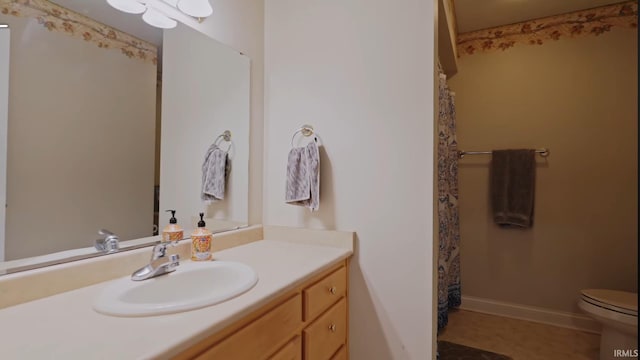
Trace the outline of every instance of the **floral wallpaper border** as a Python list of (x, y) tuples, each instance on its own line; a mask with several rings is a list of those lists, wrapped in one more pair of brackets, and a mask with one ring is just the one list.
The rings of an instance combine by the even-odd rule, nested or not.
[(638, 2), (634, 0), (611, 5), (523, 22), (504, 26), (458, 34), (457, 39), (457, 45), (458, 57), (478, 53), (509, 49), (518, 44), (541, 45), (548, 41), (591, 35), (598, 36), (609, 31), (615, 26), (619, 27), (637, 29), (638, 21)]
[(0, 0), (0, 13), (11, 16), (36, 18), (38, 23), (50, 31), (55, 31), (93, 43), (100, 48), (120, 50), (123, 55), (157, 65), (157, 47), (128, 34), (106, 25), (100, 23), (88, 17), (70, 10), (46, 0)]

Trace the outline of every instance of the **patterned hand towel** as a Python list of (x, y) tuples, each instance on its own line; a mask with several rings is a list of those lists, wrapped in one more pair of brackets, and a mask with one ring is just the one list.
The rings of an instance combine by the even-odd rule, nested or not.
[(304, 206), (308, 208), (312, 211), (318, 210), (319, 206), (320, 161), (319, 150), (316, 141), (312, 141), (306, 147), (292, 148), (290, 151), (288, 157), (286, 189), (285, 201), (290, 204)]
[(201, 199), (208, 203), (225, 199), (224, 198), (226, 180), (229, 168), (228, 154), (217, 146), (215, 143), (208, 148), (202, 167), (202, 180)]
[(491, 169), (491, 199), (494, 222), (499, 225), (526, 228), (530, 228), (533, 223), (535, 176), (536, 165), (535, 160), (535, 150), (497, 150), (492, 152)]

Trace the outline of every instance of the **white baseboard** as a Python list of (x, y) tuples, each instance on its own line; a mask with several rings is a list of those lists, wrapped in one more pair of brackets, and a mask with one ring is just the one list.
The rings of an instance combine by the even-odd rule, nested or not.
[(601, 327), (599, 323), (586, 315), (552, 310), (523, 305), (492, 300), (468, 296), (462, 296), (461, 309), (512, 318), (579, 330), (594, 333), (600, 333)]

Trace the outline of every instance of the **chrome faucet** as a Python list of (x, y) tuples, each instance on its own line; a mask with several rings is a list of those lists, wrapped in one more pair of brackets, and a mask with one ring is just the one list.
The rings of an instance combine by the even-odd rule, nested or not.
[(172, 246), (171, 243), (161, 243), (153, 246), (151, 260), (149, 264), (135, 271), (132, 275), (132, 280), (139, 281), (148, 279), (174, 271), (179, 264), (179, 254), (173, 254), (167, 257), (167, 247)]
[(104, 238), (98, 239), (95, 242), (95, 248), (99, 251), (110, 253), (117, 252), (119, 248), (119, 237), (110, 231), (105, 229), (101, 229), (97, 234), (104, 236)]

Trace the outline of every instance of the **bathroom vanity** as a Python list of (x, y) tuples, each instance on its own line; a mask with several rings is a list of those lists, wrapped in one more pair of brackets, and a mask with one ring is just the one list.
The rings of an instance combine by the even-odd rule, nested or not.
[[(199, 359), (348, 359), (348, 271), (349, 259), (353, 252), (353, 233), (267, 227), (246, 231), (252, 238), (242, 237), (243, 230), (218, 235), (214, 260), (241, 262), (253, 268), (259, 279), (255, 286), (239, 296), (218, 304), (194, 310), (156, 316), (122, 317), (104, 315), (93, 310), (92, 305), (110, 281), (101, 282), (0, 309), (0, 344), (4, 358), (37, 358)], [(13, 296), (30, 276), (27, 272), (0, 277), (0, 295)], [(119, 264), (129, 273), (148, 259), (149, 247), (120, 254)], [(65, 264), (38, 270), (30, 282), (42, 285), (44, 281), (37, 276), (48, 276), (49, 286), (56, 286), (51, 277), (61, 267), (75, 266), (80, 272), (83, 264)], [(113, 267), (115, 259), (84, 259), (86, 272), (77, 276), (81, 278), (96, 270), (96, 262), (109, 261)], [(178, 251), (184, 251), (189, 245), (187, 240)], [(225, 246), (225, 237), (231, 239)]]
[(347, 260), (343, 260), (328, 270), (301, 285), (241, 320), (217, 333), (213, 334), (177, 357), (179, 359), (304, 359), (312, 360), (333, 359), (347, 359), (347, 329), (348, 319), (347, 308), (348, 304), (347, 289)]

